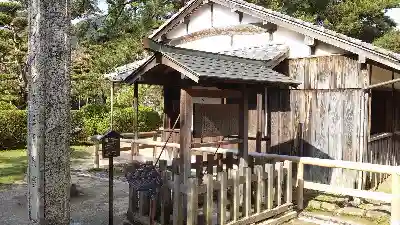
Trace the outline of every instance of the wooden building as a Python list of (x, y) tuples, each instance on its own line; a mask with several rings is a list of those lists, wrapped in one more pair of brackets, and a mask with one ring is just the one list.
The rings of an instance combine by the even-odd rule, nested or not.
[[(208, 138), (217, 136), (218, 140), (238, 137), (244, 142), (220, 147), (227, 148), (245, 148), (251, 151), (385, 164), (398, 165), (400, 161), (396, 133), (399, 126), (398, 92), (400, 76), (400, 55), (394, 53), (332, 31), (241, 0), (192, 0), (155, 31), (144, 43), (151, 55), (138, 63), (128, 65), (107, 76), (112, 80), (136, 84), (151, 84), (164, 86), (165, 112), (164, 128), (171, 128), (181, 113), (180, 122), (176, 127), (193, 135), (189, 138), (198, 144)], [(349, 187), (376, 182), (378, 178), (339, 169), (325, 169), (308, 167), (305, 171), (305, 179)], [(190, 149), (186, 136), (174, 140), (181, 144), (181, 148)], [(243, 126), (248, 126), (248, 132), (243, 133)], [(189, 113), (182, 118), (182, 109)]]

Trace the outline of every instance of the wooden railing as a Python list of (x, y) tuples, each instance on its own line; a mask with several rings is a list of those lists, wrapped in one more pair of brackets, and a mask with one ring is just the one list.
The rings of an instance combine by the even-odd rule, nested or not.
[[(284, 222), (296, 217), (297, 213), (293, 210), (292, 195), (293, 191), (292, 174), (292, 162), (288, 161), (274, 163), (251, 164), (248, 168), (238, 169), (237, 160), (233, 155), (228, 153), (224, 158), (222, 154), (208, 154), (204, 156), (198, 155), (192, 167), (192, 176), (185, 181), (179, 173), (178, 159), (174, 161), (171, 171), (166, 168), (166, 161), (160, 161), (160, 166), (165, 183), (161, 189), (158, 200), (157, 211), (161, 212), (159, 217), (155, 218), (158, 224), (190, 225), (195, 224), (244, 225), (253, 224), (274, 217), (269, 221), (275, 224)], [(144, 224), (150, 224), (148, 205), (149, 199), (140, 193), (139, 200), (134, 199), (130, 200), (138, 204), (132, 215), (132, 219)], [(203, 214), (201, 217), (199, 208), (203, 208)], [(212, 221), (216, 214), (217, 221)]]
[[(251, 152), (249, 156), (253, 157), (257, 160), (261, 161), (265, 160), (282, 161), (287, 161), (297, 163), (296, 187), (297, 191), (297, 208), (300, 210), (304, 208), (303, 204), (304, 200), (304, 189), (314, 190), (331, 194), (351, 196), (361, 198), (375, 200), (383, 202), (390, 203), (392, 208), (391, 215), (392, 224), (398, 224), (400, 221), (400, 167), (396, 166), (374, 164), (337, 160), (323, 159), (307, 157), (301, 157), (282, 155), (271, 154)], [(349, 188), (338, 187), (330, 185), (306, 181), (304, 179), (304, 165), (309, 165), (330, 168), (339, 168), (364, 172), (391, 175), (392, 177), (392, 194)], [(239, 151), (231, 149), (218, 149), (214, 147), (197, 147), (190, 150), (195, 154), (195, 152), (201, 152), (200, 156), (205, 153), (213, 153), (218, 152), (217, 155), (224, 155), (228, 162), (231, 154), (237, 155)], [(195, 165), (192, 164), (192, 170)], [(223, 156), (216, 156), (221, 158)]]

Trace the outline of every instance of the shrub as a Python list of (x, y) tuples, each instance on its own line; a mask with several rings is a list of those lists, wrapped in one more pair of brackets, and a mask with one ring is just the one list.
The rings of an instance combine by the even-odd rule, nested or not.
[[(89, 136), (106, 132), (110, 127), (110, 115), (104, 107), (91, 105), (80, 110), (71, 110), (71, 132), (77, 128), (81, 128), (82, 130), (72, 135), (71, 136), (71, 144), (85, 142)], [(26, 146), (27, 132), (27, 114), (25, 110), (0, 110), (0, 149), (9, 149)], [(129, 107), (130, 108), (115, 109), (113, 120), (114, 122), (114, 130), (122, 133), (133, 132), (133, 124), (135, 116), (133, 108)], [(161, 122), (161, 119), (158, 113), (148, 107), (139, 107), (139, 113), (138, 117), (139, 127), (139, 131), (150, 131), (158, 129)]]
[(110, 110), (108, 106), (107, 105), (97, 104), (87, 104), (80, 109), (83, 118), (94, 118), (96, 117), (103, 118), (107, 116)]
[(18, 108), (14, 105), (10, 103), (2, 101), (0, 101), (0, 110), (17, 110)]
[(78, 143), (84, 141), (86, 141), (87, 137), (83, 131), (83, 124), (84, 126), (83, 119), (83, 115), (82, 111), (76, 110), (71, 110), (71, 130), (78, 129), (82, 129), (82, 130), (71, 135), (71, 143)]
[(26, 145), (27, 133), (27, 114), (25, 110), (0, 110), (0, 149), (8, 149), (12, 148), (23, 147)]

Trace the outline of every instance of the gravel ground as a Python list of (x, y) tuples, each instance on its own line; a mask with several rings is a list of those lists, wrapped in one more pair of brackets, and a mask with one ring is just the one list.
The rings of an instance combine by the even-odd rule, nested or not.
[[(108, 224), (108, 180), (84, 176), (76, 172), (71, 172), (71, 176), (72, 182), (78, 184), (78, 189), (84, 193), (81, 196), (71, 199), (71, 224), (78, 225), (104, 225)], [(26, 192), (27, 188), (25, 184), (14, 185), (4, 190), (0, 191), (0, 220), (2, 225), (22, 225), (29, 224), (27, 208)], [(125, 218), (125, 213), (128, 207), (128, 198), (129, 194), (128, 187), (128, 183), (116, 180), (114, 183), (114, 224), (121, 224)]]

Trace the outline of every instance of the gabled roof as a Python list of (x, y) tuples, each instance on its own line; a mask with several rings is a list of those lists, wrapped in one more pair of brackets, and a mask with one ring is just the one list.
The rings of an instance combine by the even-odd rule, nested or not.
[(115, 68), (113, 72), (109, 73), (104, 75), (104, 78), (110, 80), (110, 81), (119, 82), (124, 80), (135, 70), (151, 58), (153, 56), (145, 56), (143, 59), (135, 61), (131, 63)]
[[(196, 82), (203, 81), (208, 79), (221, 80), (230, 80), (246, 82), (277, 83), (291, 85), (298, 85), (298, 82), (290, 78), (271, 69), (266, 61), (250, 59), (239, 57), (207, 52), (181, 48), (160, 44), (151, 40), (148, 40), (143, 44), (157, 55), (152, 58), (133, 72), (130, 76), (125, 79), (126, 82), (132, 83), (144, 73), (139, 70), (149, 70), (152, 68), (145, 68), (145, 64), (150, 65), (153, 67), (162, 64), (166, 65), (182, 73), (182, 74)], [(282, 61), (282, 55), (274, 57)]]
[[(287, 57), (289, 50), (288, 46), (282, 44), (276, 43), (267, 43), (261, 46), (256, 46), (237, 48), (230, 49), (225, 51), (219, 52), (220, 56), (234, 56), (238, 58), (248, 59), (252, 60), (256, 60), (252, 63), (257, 63), (256, 61), (263, 61), (262, 64), (267, 67), (272, 68), (277, 65)], [(105, 78), (115, 82), (123, 81), (136, 70), (141, 66), (154, 59), (154, 54), (153, 54), (142, 59), (126, 65), (117, 68), (112, 72), (104, 75)]]
[(266, 22), (270, 22), (282, 27), (289, 29), (337, 47), (358, 55), (362, 58), (370, 59), (396, 69), (400, 71), (400, 55), (395, 53), (362, 41), (324, 28), (324, 27), (315, 25), (263, 7), (241, 0), (191, 0), (181, 9), (148, 37), (154, 40), (158, 39), (184, 20), (185, 17), (187, 16), (204, 3), (210, 1), (230, 8), (234, 11), (238, 11), (258, 18)]

